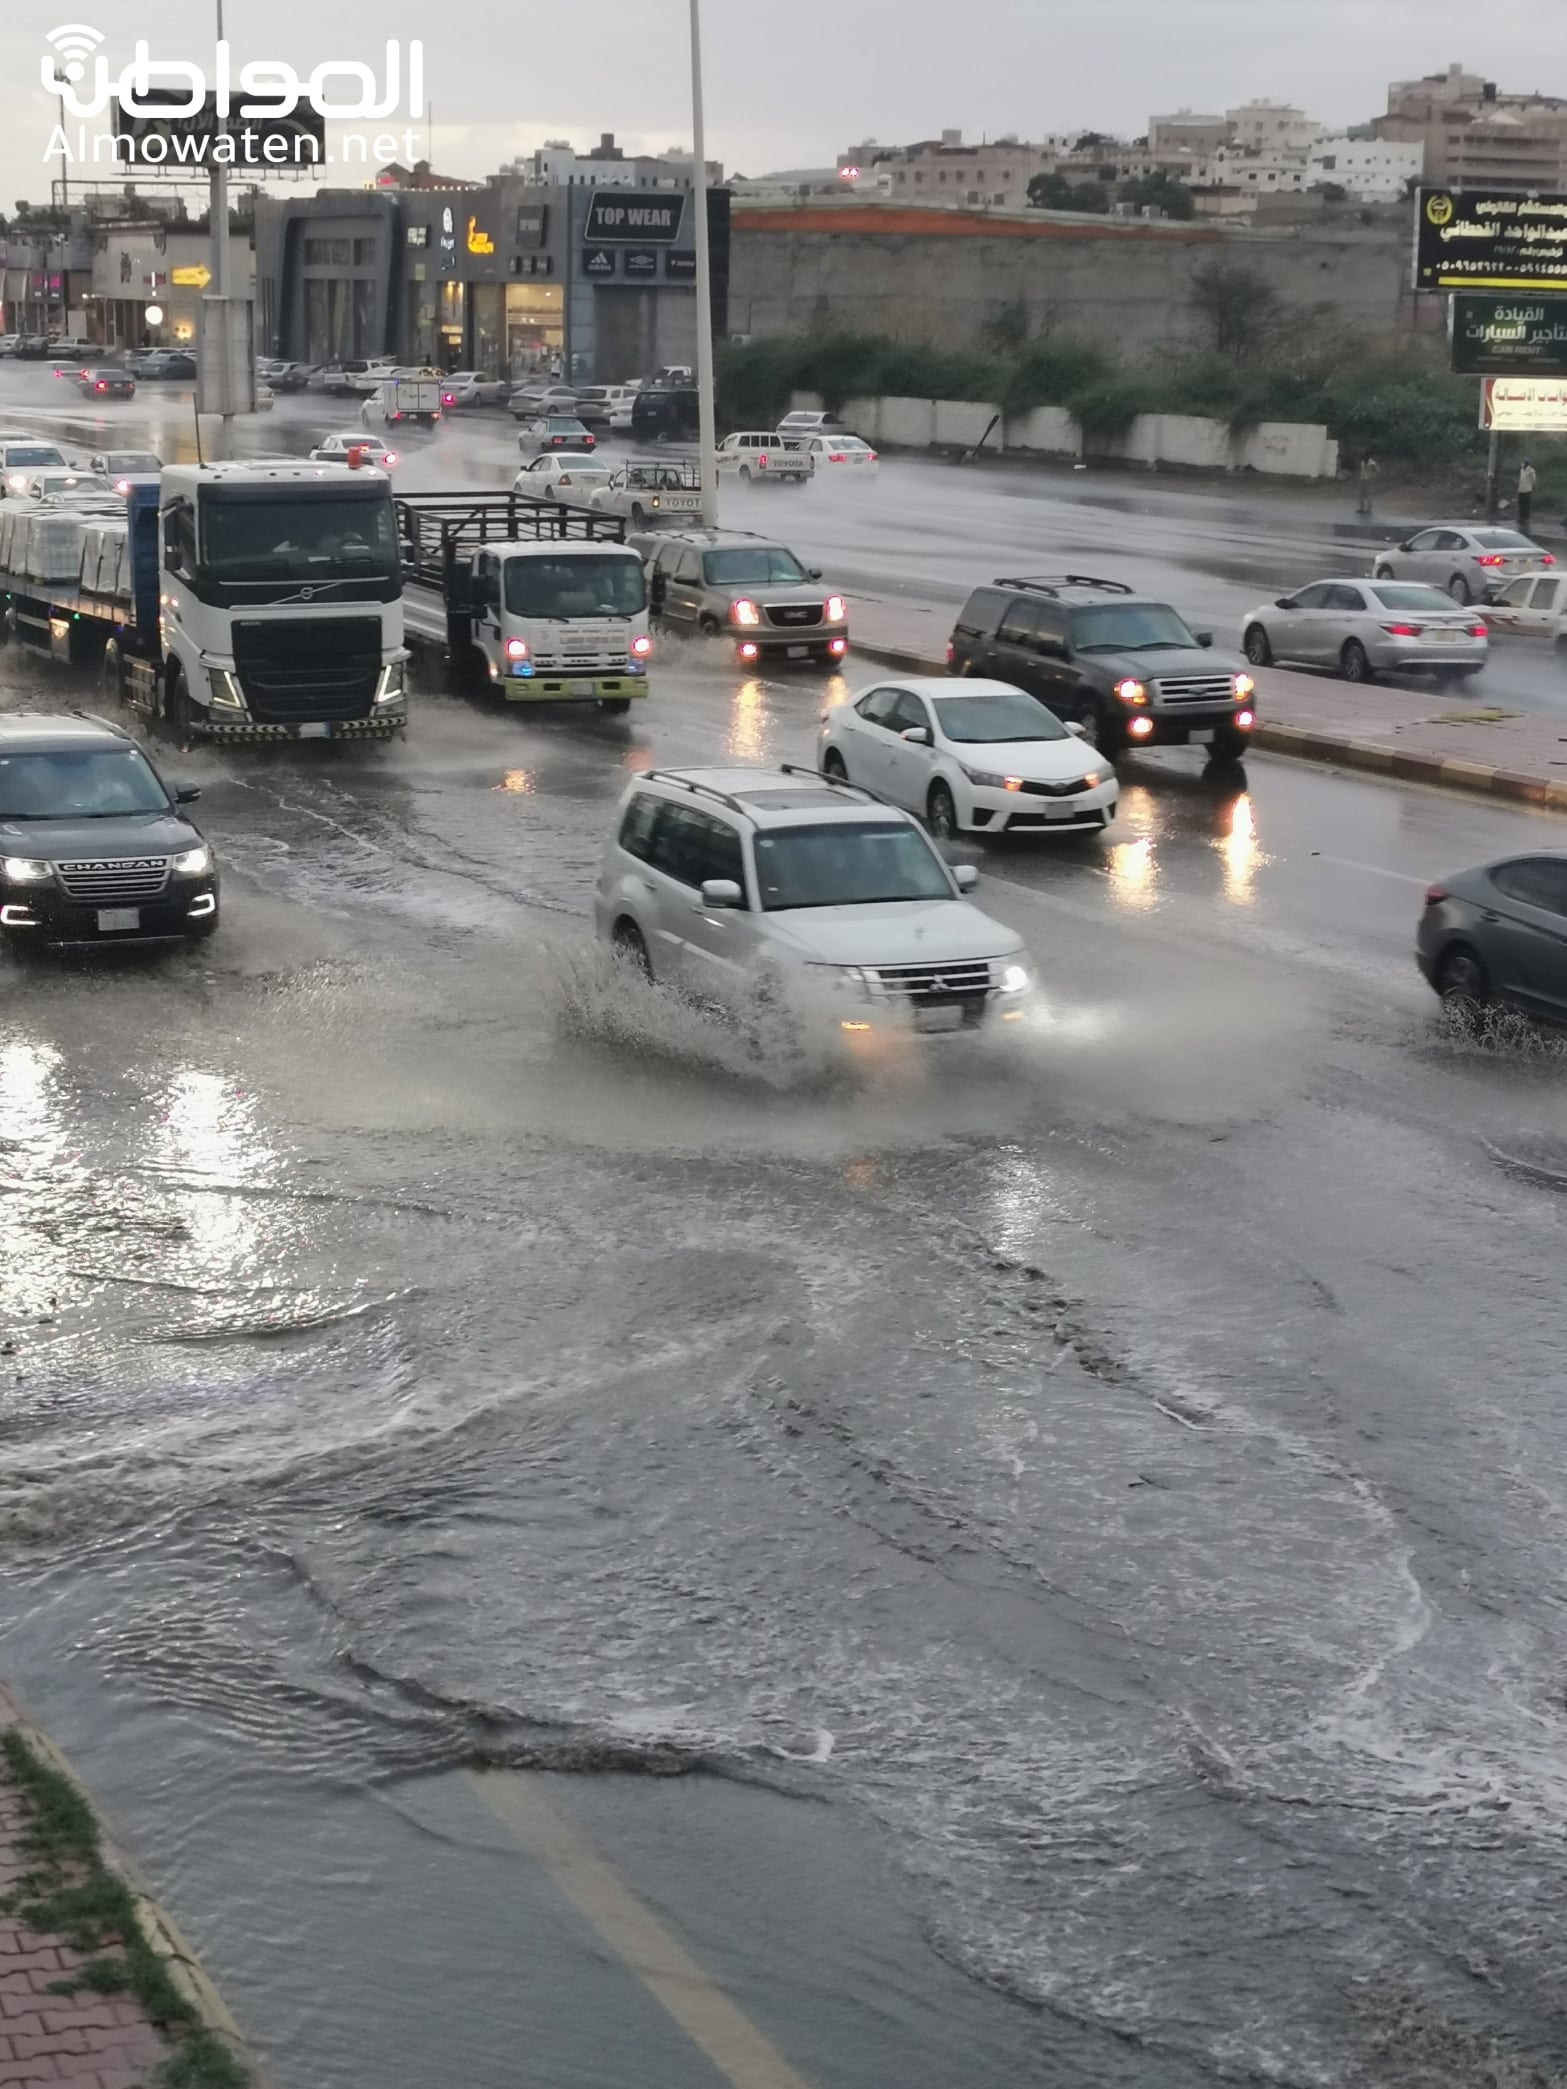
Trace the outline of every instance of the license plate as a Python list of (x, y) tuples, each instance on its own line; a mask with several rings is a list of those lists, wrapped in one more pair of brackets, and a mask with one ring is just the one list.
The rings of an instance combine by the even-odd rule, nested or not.
[(97, 910), (97, 923), (100, 934), (136, 930), (140, 928), (140, 910), (135, 908)]
[(590, 679), (573, 679), (567, 683), (567, 694), (572, 697), (592, 697), (595, 693), (597, 685)]
[(786, 651), (786, 657), (793, 659), (807, 658), (810, 650), (807, 646), (789, 646)]
[(303, 723), (298, 730), (300, 739), (324, 739), (329, 737), (330, 729), (328, 723), (320, 721)]
[(1062, 821), (1072, 819), (1076, 809), (1074, 801), (1066, 800), (1055, 802), (1047, 802), (1044, 806), (1044, 814), (1047, 821)]
[(949, 1032), (959, 1030), (963, 1025), (963, 1011), (957, 1007), (942, 1007), (917, 1009), (915, 1013), (915, 1029), (921, 1032)]

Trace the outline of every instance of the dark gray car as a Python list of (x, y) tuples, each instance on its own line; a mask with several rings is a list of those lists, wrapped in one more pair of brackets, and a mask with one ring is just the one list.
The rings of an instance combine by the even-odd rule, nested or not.
[(1428, 889), (1416, 941), (1416, 961), (1424, 977), (1451, 1007), (1467, 1013), (1498, 1003), (1555, 1023), (1567, 1023), (1567, 852), (1543, 852), (1515, 856), (1445, 877)]

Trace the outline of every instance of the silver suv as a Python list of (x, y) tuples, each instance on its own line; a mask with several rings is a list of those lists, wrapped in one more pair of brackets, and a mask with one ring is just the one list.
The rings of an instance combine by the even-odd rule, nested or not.
[(603, 863), (594, 903), (597, 932), (621, 958), (658, 981), (731, 1009), (781, 1000), (795, 1013), (841, 1033), (966, 1030), (1024, 1014), (1034, 982), (1020, 938), (964, 899), (978, 878), (971, 866), (948, 867), (915, 820), (869, 793), (804, 769), (733, 768), (647, 771), (630, 782)]
[(729, 638), (740, 661), (754, 662), (764, 657), (839, 662), (849, 650), (846, 605), (842, 594), (822, 588), (820, 569), (806, 567), (788, 547), (758, 535), (730, 530), (684, 530), (660, 537), (648, 551), (649, 602), (655, 616), (672, 629)]

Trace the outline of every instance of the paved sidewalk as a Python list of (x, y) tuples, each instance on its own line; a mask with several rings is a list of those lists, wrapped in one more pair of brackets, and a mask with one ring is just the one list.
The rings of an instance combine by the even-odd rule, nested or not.
[[(0, 1754), (0, 2089), (159, 2089), (170, 2078), (203, 2089), (237, 2089), (256, 2080), (231, 2021), (168, 1921), (141, 1892), (127, 1861), (104, 1840), (91, 1859), (59, 1858), (40, 1837), (40, 1809), (84, 1807), (87, 1797), (47, 1738), (31, 1726), (9, 1695), (0, 1689), (0, 1735), (8, 1752), (19, 1741), (47, 1786), (21, 1781), (10, 1753)], [(73, 1949), (58, 1930), (30, 1924), (21, 1911), (41, 1898), (96, 1888), (105, 1882), (130, 1894), (119, 1902), (138, 1949), (173, 1982), (170, 2015), (181, 2018), (170, 2037), (154, 2023), (144, 2002), (123, 1987), (130, 1956), (112, 1919), (93, 1909), (80, 1918), (107, 1940), (91, 1953)], [(88, 1984), (63, 1993), (84, 1976)]]
[[(1258, 669), (1258, 748), (1336, 766), (1351, 767), (1567, 811), (1567, 722), (1541, 714), (1492, 710), (1465, 694), (1385, 685), (1350, 685), (1330, 676)], [(892, 665), (907, 673), (944, 674), (946, 643), (954, 614), (949, 606), (851, 597), (852, 658)]]

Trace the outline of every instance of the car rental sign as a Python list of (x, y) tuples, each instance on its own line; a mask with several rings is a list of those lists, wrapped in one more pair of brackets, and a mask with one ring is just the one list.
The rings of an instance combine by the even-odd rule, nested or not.
[(609, 242), (672, 244), (681, 230), (685, 200), (684, 192), (661, 192), (598, 190), (591, 196), (584, 240), (591, 245)]
[(1567, 289), (1567, 195), (1420, 188), (1416, 198), (1415, 285), (1418, 289), (1541, 292)]

